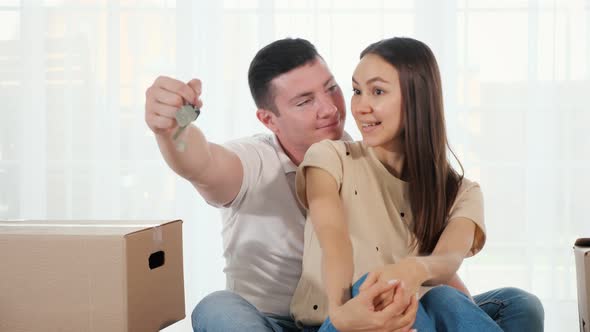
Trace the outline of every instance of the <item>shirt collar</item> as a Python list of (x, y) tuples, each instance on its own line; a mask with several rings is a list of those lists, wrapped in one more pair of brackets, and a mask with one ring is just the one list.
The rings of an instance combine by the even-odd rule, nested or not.
[(273, 135), (273, 143), (275, 146), (275, 150), (276, 150), (283, 169), (286, 174), (289, 173), (295, 172), (297, 171), (297, 167), (289, 157), (284, 150), (279, 141), (276, 135)]
[[(280, 143), (276, 135), (272, 135), (272, 141), (274, 145), (283, 169), (286, 174), (296, 172), (298, 167), (295, 165), (286, 153)], [(344, 130), (342, 140), (347, 141), (352, 141), (351, 136)]]

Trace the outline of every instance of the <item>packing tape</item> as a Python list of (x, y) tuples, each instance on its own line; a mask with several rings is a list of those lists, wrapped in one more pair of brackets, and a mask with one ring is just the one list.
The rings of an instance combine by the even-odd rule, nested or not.
[(162, 242), (162, 227), (159, 226), (161, 225), (157, 225), (153, 227), (153, 236), (154, 246), (159, 248), (161, 246)]

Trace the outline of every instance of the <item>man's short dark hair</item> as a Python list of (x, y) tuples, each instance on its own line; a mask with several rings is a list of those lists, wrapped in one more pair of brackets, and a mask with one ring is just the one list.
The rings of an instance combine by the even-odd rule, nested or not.
[(259, 50), (251, 62), (248, 73), (248, 80), (251, 93), (257, 107), (271, 110), (278, 115), (278, 111), (274, 102), (274, 93), (270, 83), (274, 78), (312, 61), (316, 59), (319, 55), (314, 45), (305, 39), (295, 38), (285, 38), (272, 43)]

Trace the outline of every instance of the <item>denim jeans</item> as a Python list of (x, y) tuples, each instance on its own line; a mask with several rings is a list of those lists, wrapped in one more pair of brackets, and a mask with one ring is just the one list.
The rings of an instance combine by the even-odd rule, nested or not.
[(544, 329), (544, 309), (539, 299), (534, 295), (517, 288), (508, 287), (494, 290), (474, 296), (474, 299), (478, 306), (501, 327), (503, 331), (519, 331), (542, 332)]
[[(194, 332), (298, 332), (302, 330), (297, 327), (291, 317), (287, 317), (265, 314), (261, 312), (253, 305), (236, 293), (229, 291), (218, 291), (208, 295), (199, 302), (192, 313), (192, 324)], [(308, 331), (314, 331), (317, 329), (311, 329)], [(307, 332), (307, 328), (303, 331)]]
[[(415, 322), (413, 327), (420, 332), (454, 331), (502, 332), (501, 328), (494, 322), (490, 316), (469, 299), (466, 295), (451, 287), (443, 285), (435, 287), (426, 293), (420, 300)], [(327, 318), (320, 328), (318, 332), (339, 332)], [(364, 282), (366, 275), (362, 277), (353, 285), (352, 296), (358, 295), (360, 285)]]
[[(281, 317), (262, 313), (246, 300), (237, 294), (230, 291), (217, 291), (203, 298), (195, 308), (192, 314), (192, 324), (194, 332), (252, 332), (256, 331), (267, 332), (292, 332), (296, 331), (311, 332), (318, 331), (319, 327), (307, 327), (302, 330), (296, 327), (291, 317)], [(474, 297), (478, 306), (505, 331), (512, 332), (523, 331), (532, 332), (543, 331), (544, 312), (541, 304), (537, 297), (517, 288), (500, 288)], [(441, 286), (430, 291), (421, 299), (415, 327), (421, 332), (432, 328), (431, 321), (432, 316), (444, 320), (447, 316), (439, 317), (437, 310), (428, 309), (439, 297), (446, 297), (442, 305), (445, 311), (454, 306), (456, 312), (462, 309), (462, 305), (451, 305), (447, 302), (448, 292), (452, 299), (464, 304), (461, 294), (457, 295), (455, 290), (445, 286)], [(435, 321), (434, 325), (437, 331), (443, 331), (442, 327), (438, 329), (436, 324), (449, 324), (442, 322)], [(360, 285), (361, 280), (355, 284)]]

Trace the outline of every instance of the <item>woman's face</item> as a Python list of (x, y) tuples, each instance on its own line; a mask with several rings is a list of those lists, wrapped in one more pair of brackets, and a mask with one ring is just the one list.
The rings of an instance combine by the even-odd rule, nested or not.
[(369, 146), (375, 147), (380, 146), (397, 150), (401, 149), (401, 135), (403, 128), (402, 99), (398, 71), (381, 57), (374, 54), (367, 54), (362, 58), (354, 71), (352, 80), (353, 88), (353, 94), (351, 100), (352, 113), (358, 128), (362, 134), (364, 143)]

